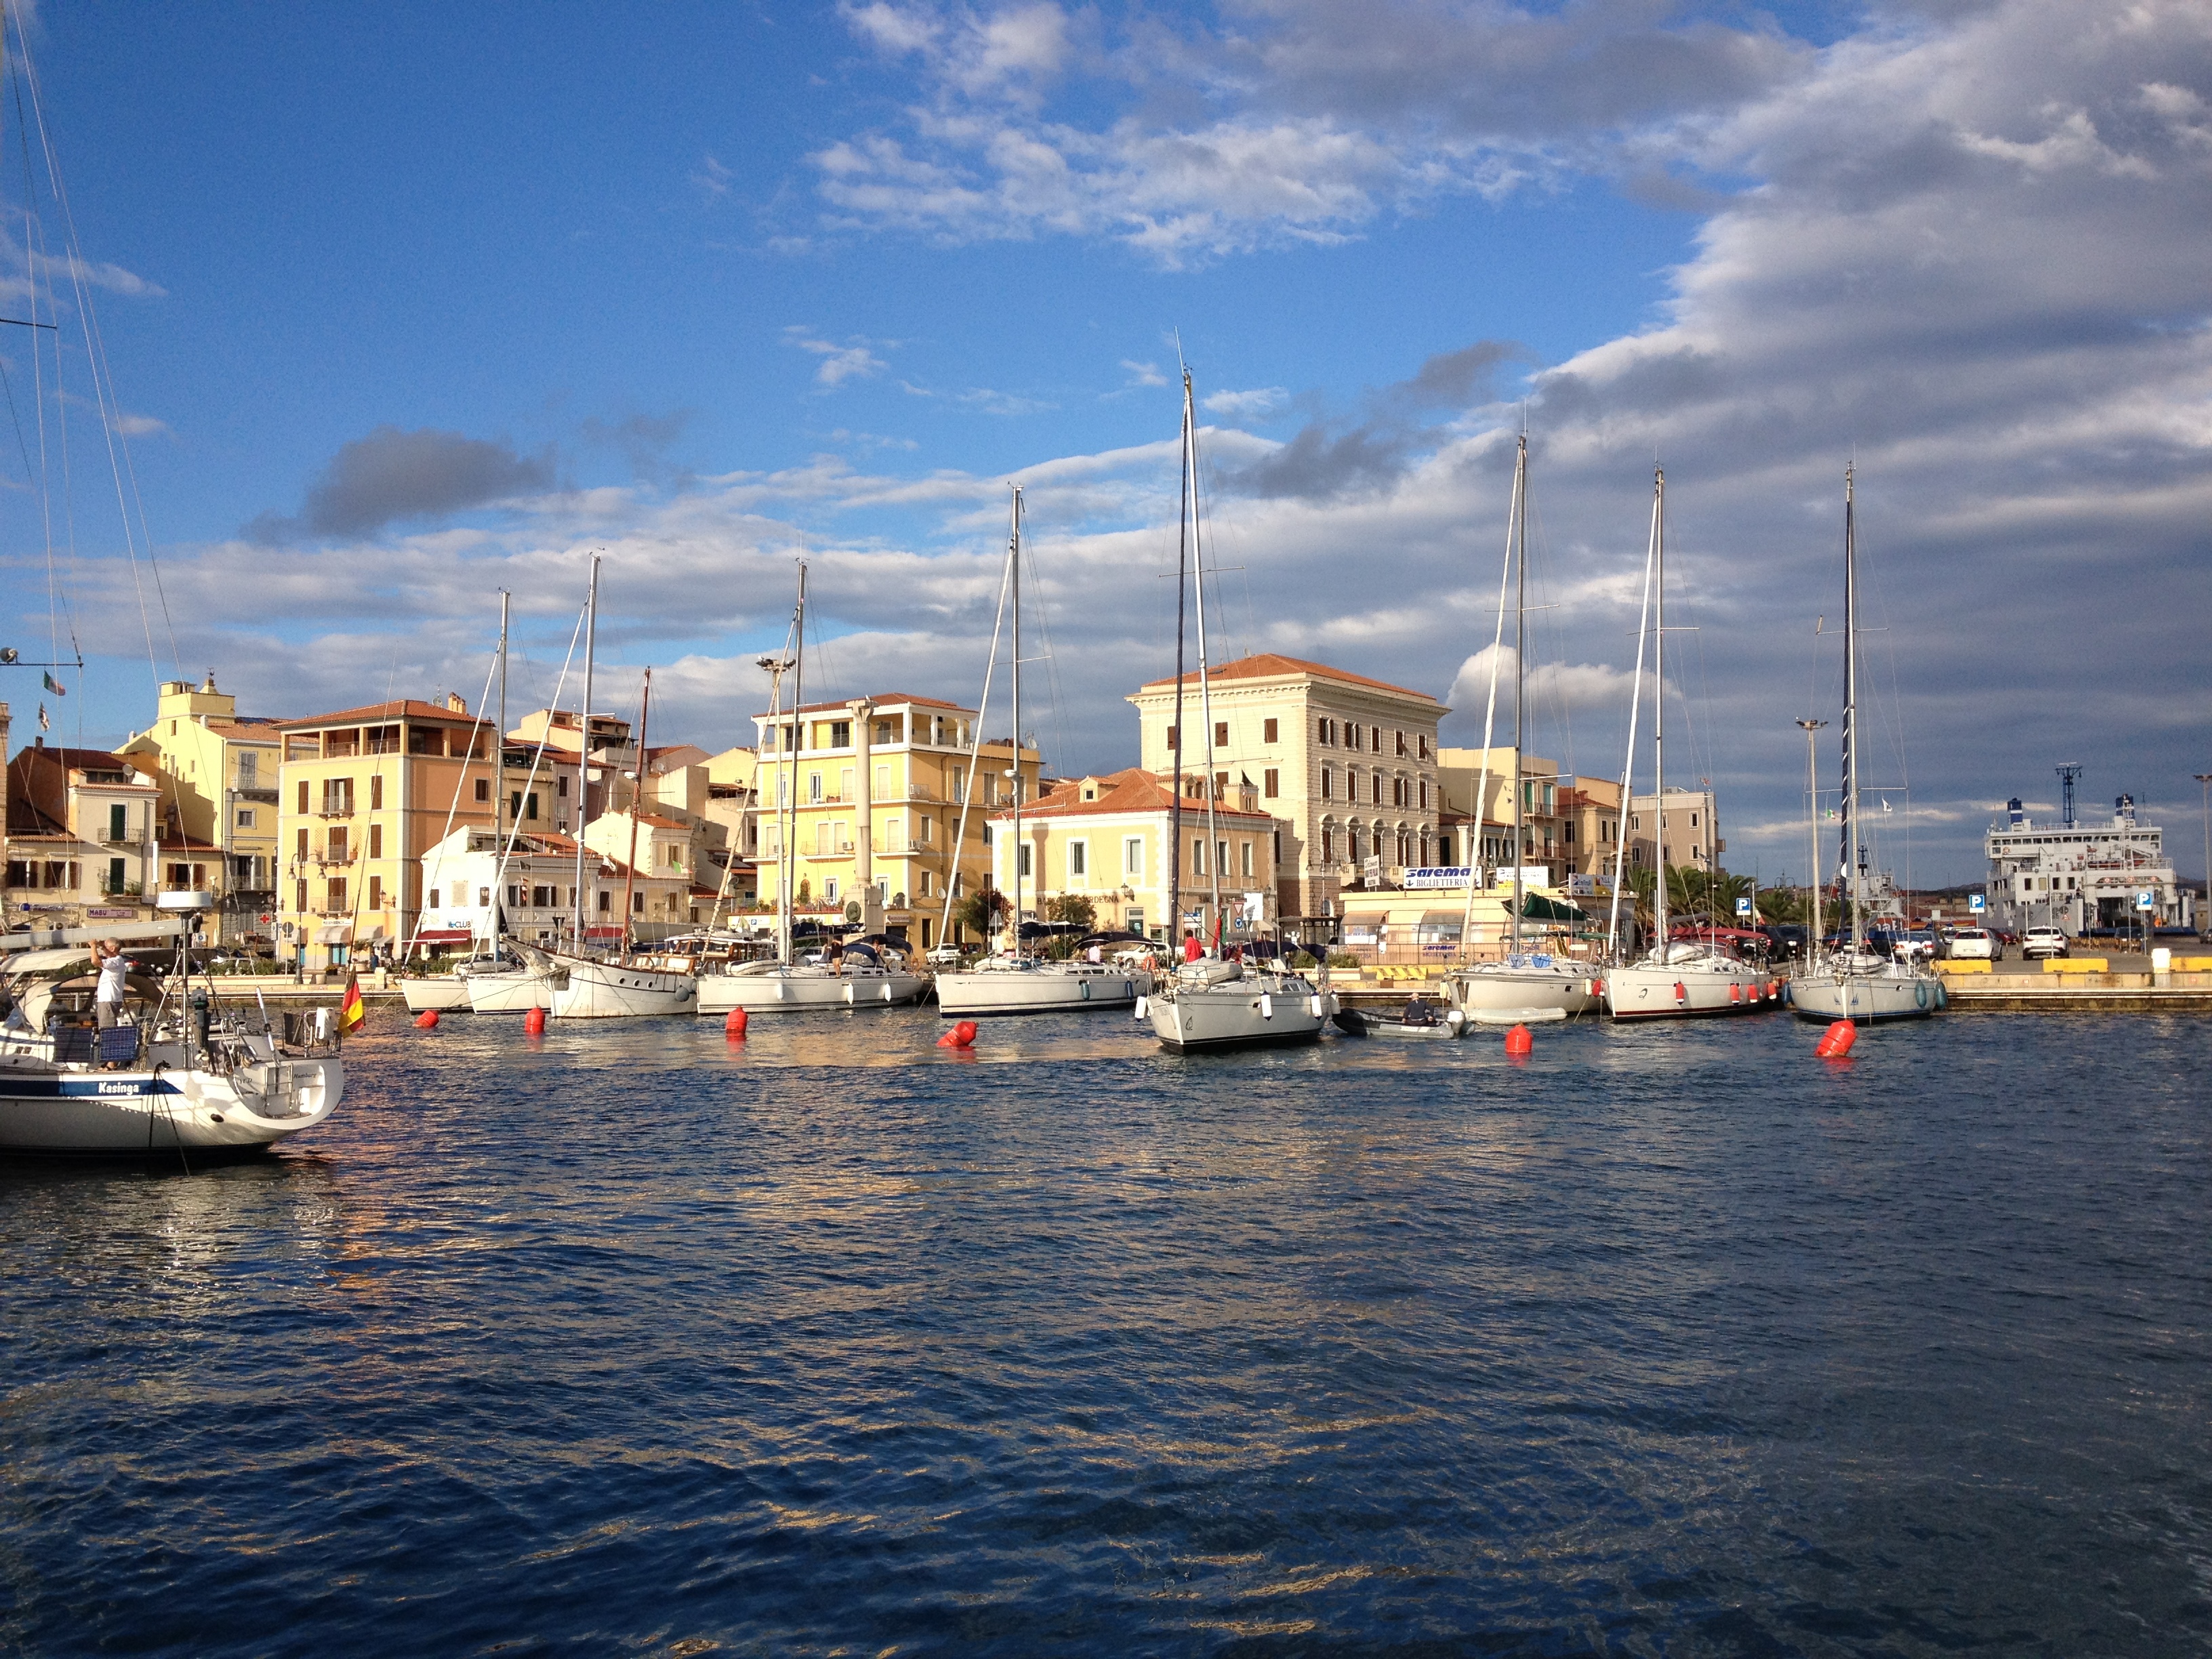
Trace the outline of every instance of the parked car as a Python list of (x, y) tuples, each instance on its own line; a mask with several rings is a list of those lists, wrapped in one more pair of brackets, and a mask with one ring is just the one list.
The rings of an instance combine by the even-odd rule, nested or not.
[(1949, 942), (1949, 954), (1952, 958), (1993, 960), (1996, 953), (1996, 942), (1989, 930), (1978, 927), (1964, 927), (1953, 931)]
[(2062, 929), (2055, 927), (2041, 926), (2028, 927), (2022, 937), (2022, 954), (2028, 958), (2058, 957), (2066, 957), (2069, 942)]

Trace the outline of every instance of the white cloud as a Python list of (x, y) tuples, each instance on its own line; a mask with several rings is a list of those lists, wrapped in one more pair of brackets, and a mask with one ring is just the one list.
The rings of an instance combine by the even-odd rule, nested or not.
[(833, 389), (848, 380), (871, 377), (883, 372), (889, 365), (873, 352), (872, 343), (855, 336), (841, 343), (818, 337), (805, 325), (791, 325), (782, 331), (787, 344), (821, 358), (814, 376), (818, 384)]
[(1266, 416), (1287, 400), (1289, 394), (1284, 387), (1278, 386), (1240, 391), (1224, 391), (1212, 393), (1202, 399), (1202, 406), (1210, 412), (1237, 418), (1255, 418)]

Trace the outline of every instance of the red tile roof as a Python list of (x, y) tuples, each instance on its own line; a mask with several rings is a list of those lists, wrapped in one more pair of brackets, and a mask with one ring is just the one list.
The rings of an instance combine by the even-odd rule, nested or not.
[[(1377, 689), (1440, 704), (1438, 700), (1429, 694), (1315, 662), (1270, 652), (1248, 656), (1223, 665), (1208, 666), (1207, 677), (1212, 681), (1309, 674), (1327, 679)], [(1159, 688), (1173, 688), (1176, 679), (1172, 675), (1146, 684), (1140, 689), (1148, 691)], [(1184, 675), (1185, 685), (1197, 685), (1198, 676), (1194, 670)]]
[(477, 715), (413, 699), (400, 699), (382, 703), (272, 722), (279, 730), (404, 720), (432, 720), (463, 726), (475, 726), (481, 721)]
[[(1170, 790), (1157, 775), (1138, 768), (1097, 778), (1101, 789), (1097, 799), (1086, 801), (1081, 798), (1081, 780), (1067, 780), (1023, 809), (1025, 817), (1139, 813), (1171, 811), (1174, 802)], [(1247, 812), (1217, 803), (1212, 807), (1217, 817), (1273, 823), (1267, 812)], [(1185, 813), (1204, 815), (1208, 806), (1203, 798), (1184, 797), (1182, 804)], [(992, 812), (994, 820), (1012, 820), (1011, 807)]]

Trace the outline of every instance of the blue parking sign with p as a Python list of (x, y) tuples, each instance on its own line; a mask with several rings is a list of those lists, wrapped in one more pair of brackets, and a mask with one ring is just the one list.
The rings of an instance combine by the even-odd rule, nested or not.
[(1970, 912), (1975, 914), (1984, 913), (1986, 908), (1986, 896), (1982, 894), (1973, 894), (1969, 896), (1969, 903)]
[(1748, 896), (1738, 896), (1735, 901), (1735, 914), (1740, 917), (1747, 917), (1753, 914), (1753, 902)]

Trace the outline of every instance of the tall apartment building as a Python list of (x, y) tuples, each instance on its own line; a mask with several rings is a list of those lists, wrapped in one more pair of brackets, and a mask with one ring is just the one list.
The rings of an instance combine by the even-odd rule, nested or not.
[[(277, 723), (282, 748), (276, 927), (279, 950), (313, 969), (343, 965), (360, 946), (405, 940), (417, 926), (423, 903), (422, 854), (457, 828), (493, 827), (496, 732), (454, 696), (441, 705), (406, 699)], [(526, 828), (552, 830), (567, 817), (555, 809), (575, 790), (576, 765), (550, 750), (541, 757), (526, 744), (506, 749), (538, 760), (538, 779), (530, 782), (527, 765), (507, 770), (507, 808)]]
[(1197, 674), (1184, 677), (1182, 730), (1176, 729), (1175, 677), (1148, 683), (1128, 699), (1139, 710), (1141, 769), (1163, 778), (1181, 778), (1184, 793), (1234, 803), (1249, 788), (1261, 810), (1280, 821), (1275, 857), (1279, 915), (1291, 921), (1334, 915), (1339, 891), (1372, 869), (1387, 878), (1391, 870), (1432, 862), (1437, 851), (1440, 804), (1437, 783), (1437, 725), (1448, 708), (1431, 696), (1326, 665), (1274, 653), (1261, 653), (1209, 669), (1212, 733), (1204, 731)]
[(873, 887), (890, 925), (908, 927), (908, 937), (926, 948), (937, 942), (944, 898), (973, 890), (988, 873), (987, 819), (990, 810), (1007, 803), (1018, 769), (1025, 799), (1036, 799), (1042, 767), (1038, 750), (1003, 739), (982, 744), (973, 805), (962, 834), (960, 824), (975, 712), (943, 700), (903, 693), (884, 694), (755, 716), (758, 743), (753, 814), (745, 839), (757, 866), (759, 901), (776, 902), (782, 808), (796, 781), (796, 900), (817, 907), (839, 905)]
[(1725, 851), (1725, 840), (1719, 836), (1716, 799), (1712, 791), (1669, 787), (1665, 790), (1663, 807), (1659, 797), (1650, 793), (1632, 795), (1629, 812), (1627, 868), (1651, 867), (1662, 860), (1668, 867), (1681, 866), (1711, 873), (1717, 870), (1718, 856)]
[(153, 725), (127, 739), (116, 752), (157, 769), (163, 785), (160, 843), (161, 878), (165, 886), (212, 891), (217, 906), (206, 924), (210, 938), (223, 942), (274, 939), (272, 916), (277, 866), (279, 744), (276, 720), (237, 714), (235, 696), (218, 690), (211, 671), (199, 687), (182, 679), (161, 684)]

